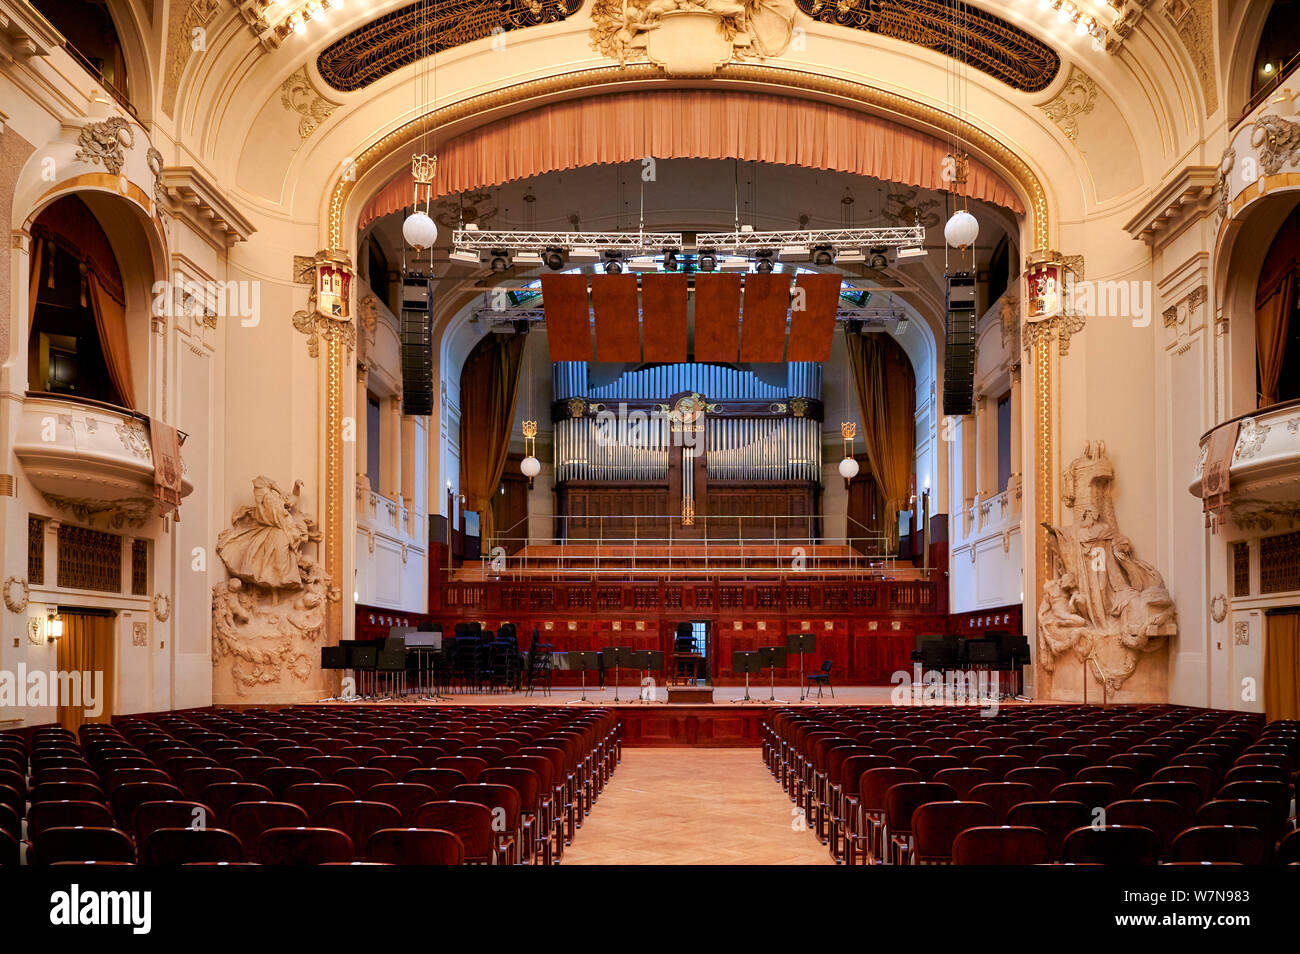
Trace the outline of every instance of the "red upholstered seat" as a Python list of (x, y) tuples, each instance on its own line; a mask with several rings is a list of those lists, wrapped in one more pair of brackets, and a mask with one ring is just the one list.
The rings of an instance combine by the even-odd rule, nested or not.
[(1024, 826), (997, 826), (993, 827), (970, 827), (958, 834), (953, 843), (952, 858), (955, 865), (1033, 865), (1046, 863), (1049, 859), (1047, 835), (1040, 828)]

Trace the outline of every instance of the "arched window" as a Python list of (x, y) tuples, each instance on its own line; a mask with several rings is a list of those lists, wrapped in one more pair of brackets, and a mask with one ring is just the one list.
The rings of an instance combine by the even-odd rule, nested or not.
[(122, 45), (116, 27), (103, 0), (34, 0), (33, 4), (66, 39), (73, 55), (101, 78), (106, 87), (120, 99), (130, 102), (130, 91)]
[(32, 391), (56, 393), (133, 408), (134, 391), (126, 329), (125, 295), (118, 265), (106, 235), (87, 206), (73, 195), (54, 201), (33, 223), (29, 304), (28, 388)]
[(1255, 299), (1257, 371), (1257, 407), (1263, 407), (1300, 398), (1300, 277), (1297, 270), (1300, 263), (1300, 207), (1296, 207), (1283, 223), (1272, 243), (1261, 268)]
[(1300, 0), (1274, 0), (1264, 27), (1256, 53), (1251, 79), (1251, 89), (1252, 101), (1261, 94), (1272, 89), (1294, 64), (1293, 61), (1300, 50)]

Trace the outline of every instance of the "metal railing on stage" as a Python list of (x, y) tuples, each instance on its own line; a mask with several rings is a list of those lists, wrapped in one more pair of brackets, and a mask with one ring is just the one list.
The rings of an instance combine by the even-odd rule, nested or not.
[[(554, 516), (562, 532), (553, 538), (528, 535), (526, 519), (492, 535), (475, 569), (468, 566), (453, 572), (457, 579), (493, 579), (522, 573), (533, 579), (571, 579), (613, 574), (738, 576), (759, 571), (817, 576), (826, 575), (928, 580), (931, 571), (900, 566), (883, 537), (849, 519), (849, 530), (864, 530), (862, 534), (830, 537), (819, 534), (822, 517), (802, 515), (721, 516), (697, 515), (693, 527), (681, 527), (681, 517), (660, 515)], [(570, 531), (572, 524), (582, 524), (583, 531), (579, 536)], [(791, 533), (802, 522), (808, 531)]]

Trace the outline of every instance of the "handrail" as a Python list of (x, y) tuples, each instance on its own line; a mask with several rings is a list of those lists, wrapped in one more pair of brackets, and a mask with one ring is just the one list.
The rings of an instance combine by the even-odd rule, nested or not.
[(1231, 131), (1235, 132), (1238, 126), (1278, 88), (1287, 80), (1300, 64), (1300, 53), (1296, 53), (1280, 68), (1275, 75), (1266, 82), (1247, 102), (1243, 110), (1232, 124)]
[[(101, 400), (54, 392), (27, 390), (24, 396), (29, 398), (79, 404), (94, 407), (137, 420), (147, 425), (153, 420), (149, 415)], [(188, 438), (188, 433), (177, 428), (178, 440), (183, 445)]]
[(1198, 440), (1198, 446), (1202, 443), (1215, 431), (1222, 427), (1231, 423), (1278, 412), (1288, 409), (1300, 408), (1300, 399), (1293, 399), (1288, 401), (1282, 402), (1248, 411), (1218, 423), (1203, 433)]

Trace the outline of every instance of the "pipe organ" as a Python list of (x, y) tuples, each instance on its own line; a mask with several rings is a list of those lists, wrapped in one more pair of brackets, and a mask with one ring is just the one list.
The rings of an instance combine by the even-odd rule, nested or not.
[(560, 535), (572, 540), (640, 537), (806, 539), (816, 537), (821, 471), (821, 365), (813, 362), (748, 366), (690, 363), (634, 367), (557, 361), (553, 366), (553, 442)]

